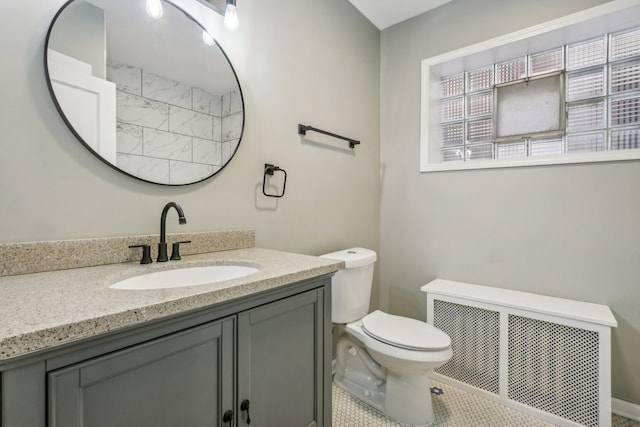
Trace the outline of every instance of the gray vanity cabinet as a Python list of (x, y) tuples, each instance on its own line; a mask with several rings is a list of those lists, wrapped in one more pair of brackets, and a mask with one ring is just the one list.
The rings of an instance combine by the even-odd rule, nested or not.
[[(178, 426), (263, 427), (318, 427), (330, 425), (330, 303), (330, 279), (307, 282), (297, 293), (295, 287), (263, 297), (235, 303), (223, 310), (210, 310), (225, 317), (210, 315), (207, 322), (192, 323), (188, 327), (82, 360), (47, 371), (47, 427), (174, 427)], [(16, 427), (21, 424), (9, 424), (5, 427)], [(233, 415), (232, 420), (227, 417), (230, 411)]]
[(66, 368), (48, 373), (49, 427), (113, 427), (117, 426), (162, 427), (186, 426), (199, 427), (222, 425), (222, 412), (233, 407), (234, 362), (233, 341), (234, 318), (228, 318), (161, 338)]
[[(238, 401), (241, 409), (239, 426), (246, 427), (248, 414), (251, 419), (251, 426), (262, 427), (308, 427), (330, 425), (330, 420), (324, 420), (322, 401), (324, 388), (322, 356), (323, 352), (323, 303), (321, 291), (306, 293), (241, 313), (238, 318)], [(242, 411), (242, 404), (246, 400), (249, 404), (249, 411)]]

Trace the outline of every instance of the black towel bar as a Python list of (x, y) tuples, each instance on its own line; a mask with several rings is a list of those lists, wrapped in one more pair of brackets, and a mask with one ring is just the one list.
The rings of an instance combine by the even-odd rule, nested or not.
[(334, 137), (340, 139), (342, 139), (349, 142), (349, 148), (354, 149), (356, 145), (360, 144), (360, 141), (355, 140), (326, 131), (315, 128), (311, 126), (306, 125), (298, 124), (298, 133), (305, 136), (307, 131), (312, 131), (320, 133)]

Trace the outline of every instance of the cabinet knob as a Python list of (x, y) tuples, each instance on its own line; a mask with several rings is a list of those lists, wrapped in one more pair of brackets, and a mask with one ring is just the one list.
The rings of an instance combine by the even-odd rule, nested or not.
[(247, 411), (247, 418), (246, 422), (248, 425), (251, 424), (251, 420), (249, 411), (250, 403), (248, 399), (244, 399), (246, 400), (243, 400), (240, 407), (241, 411)]
[(223, 414), (223, 418), (222, 419), (224, 423), (229, 423), (229, 427), (232, 427), (233, 417), (233, 412), (232, 410), (228, 410)]

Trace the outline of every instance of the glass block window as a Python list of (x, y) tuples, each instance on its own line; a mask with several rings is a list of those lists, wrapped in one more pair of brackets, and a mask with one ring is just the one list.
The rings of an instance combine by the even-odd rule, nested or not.
[(633, 57), (640, 56), (640, 28), (634, 28), (634, 29), (618, 32), (611, 35), (611, 48), (610, 61), (612, 62), (623, 59)]
[(610, 75), (611, 90), (611, 94), (629, 91), (635, 91), (640, 90), (640, 59), (635, 59), (637, 60), (612, 63), (611, 66), (611, 77)]
[(574, 153), (597, 152), (606, 150), (606, 137), (604, 132), (600, 132), (596, 133), (576, 134), (567, 136), (567, 151), (570, 153)]
[(474, 146), (467, 148), (466, 153), (466, 160), (490, 159), (494, 158), (493, 157), (493, 144), (485, 144), (481, 145)]
[(640, 148), (640, 129), (636, 128), (629, 129), (615, 129), (611, 131), (611, 148), (616, 150), (629, 149), (636, 149)]
[(530, 154), (532, 157), (539, 156), (544, 156), (559, 155), (563, 154), (563, 141), (560, 137), (560, 139), (555, 139), (532, 141), (530, 143)]
[(542, 74), (557, 71), (564, 69), (564, 48), (560, 48), (549, 51), (530, 55), (529, 60), (529, 75)]
[(484, 90), (491, 89), (493, 84), (493, 67), (487, 67), (469, 72), (466, 73), (466, 92), (474, 92), (480, 90)]
[(607, 53), (607, 39), (606, 36), (591, 40), (570, 45), (567, 48), (567, 70), (573, 70), (606, 63)]
[(606, 88), (605, 73), (605, 67), (598, 67), (596, 68), (592, 68), (585, 71), (571, 72), (567, 74), (567, 101), (573, 101), (596, 97), (601, 97), (605, 95)]
[(492, 121), (490, 117), (486, 119), (467, 121), (467, 143), (472, 144), (482, 142), (492, 142)]
[(522, 58), (497, 64), (496, 65), (496, 84), (506, 83), (518, 80), (526, 76), (526, 58)]
[(640, 124), (640, 96), (635, 96), (635, 97), (619, 99), (611, 99), (611, 111), (610, 115), (611, 119), (611, 126), (621, 126), (636, 125)]
[(521, 142), (519, 143), (511, 143), (499, 144), (497, 147), (497, 158), (520, 158), (526, 155), (526, 142)]
[(492, 110), (492, 92), (482, 92), (467, 97), (467, 110), (466, 115), (469, 117), (481, 116), (491, 114)]
[(459, 161), (464, 160), (464, 157), (463, 152), (464, 148), (460, 147), (458, 148), (447, 148), (442, 150), (442, 155), (443, 161), (447, 162), (452, 161)]
[[(616, 150), (640, 149), (640, 26), (574, 43), (500, 62), (441, 78), (441, 135), (440, 148), (442, 161), (472, 161), (486, 159), (512, 159), (545, 156), (560, 156), (577, 153), (591, 153)], [(526, 134), (496, 138), (493, 127), (504, 114), (500, 114), (501, 97), (495, 97), (496, 85), (531, 83), (540, 77), (557, 76), (560, 72), (562, 76), (564, 88), (552, 89), (564, 93), (563, 137), (547, 133), (527, 138)]]
[(460, 75), (451, 76), (441, 80), (441, 95), (443, 98), (460, 95), (464, 94), (464, 74), (458, 74)]
[(441, 128), (442, 134), (441, 136), (442, 140), (442, 144), (446, 146), (457, 145), (463, 145), (464, 141), (464, 132), (463, 123), (455, 123), (443, 125)]
[(598, 101), (571, 105), (567, 107), (567, 131), (570, 132), (582, 131), (592, 129), (599, 129), (605, 127), (606, 116), (605, 118), (604, 100), (596, 100)]
[(463, 107), (464, 99), (462, 98), (444, 99), (441, 105), (441, 119), (442, 123), (457, 120), (463, 120)]

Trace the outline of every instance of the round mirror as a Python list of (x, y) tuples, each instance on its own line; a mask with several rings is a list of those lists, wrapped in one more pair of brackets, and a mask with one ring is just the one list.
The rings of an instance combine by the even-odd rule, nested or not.
[(204, 180), (221, 171), (237, 151), (244, 130), (244, 103), (237, 76), (225, 53), (196, 20), (175, 4), (164, 0), (70, 0), (59, 11), (50, 26), (45, 47), (45, 70), (50, 91), (57, 107), (65, 122), (80, 141), (103, 161), (126, 174), (148, 182), (167, 185), (186, 185)]

